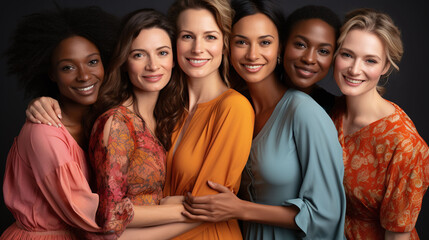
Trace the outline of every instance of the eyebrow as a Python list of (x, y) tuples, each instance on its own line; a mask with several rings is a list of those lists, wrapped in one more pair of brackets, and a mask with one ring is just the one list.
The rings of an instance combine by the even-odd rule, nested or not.
[[(211, 31), (207, 31), (203, 33), (206, 34), (210, 34), (215, 33), (220, 35), (221, 33), (219, 31), (213, 30)], [(188, 30), (180, 30), (179, 33), (185, 32), (194, 34), (192, 31)]]
[[(133, 49), (128, 53), (131, 53), (137, 51), (147, 52), (147, 50), (138, 48), (134, 49)], [(165, 48), (170, 49), (172, 48), (166, 45), (164, 46), (163, 46), (156, 48), (156, 50), (160, 50)]]
[[(275, 39), (275, 37), (269, 34), (266, 35), (260, 36), (259, 35), (258, 39), (271, 38)], [(250, 39), (249, 38), (243, 35), (237, 34), (235, 36), (234, 34), (231, 38), (237, 37), (246, 39)]]
[[(57, 61), (56, 65), (58, 66), (60, 63), (70, 61), (74, 61), (73, 59), (65, 58), (66, 59), (61, 59)], [(100, 58), (100, 53), (94, 53), (87, 55), (86, 58), (89, 58), (93, 56), (99, 56)]]
[[(295, 37), (302, 38), (304, 41), (309, 42), (309, 39), (304, 36), (300, 35), (298, 35)], [(328, 46), (333, 47), (333, 45), (329, 43), (322, 43), (318, 45), (321, 46)]]

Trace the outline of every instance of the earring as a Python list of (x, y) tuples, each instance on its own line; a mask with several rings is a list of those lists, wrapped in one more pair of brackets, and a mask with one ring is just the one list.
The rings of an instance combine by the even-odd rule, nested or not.
[(277, 64), (280, 65), (281, 59), (279, 55), (277, 58)]

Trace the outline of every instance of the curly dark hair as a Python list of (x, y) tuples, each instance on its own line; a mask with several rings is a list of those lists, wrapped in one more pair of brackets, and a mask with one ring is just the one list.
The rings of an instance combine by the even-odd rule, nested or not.
[[(91, 112), (91, 126), (95, 122), (96, 118), (106, 111), (112, 108), (120, 105), (129, 98), (133, 98), (133, 107), (136, 114), (141, 118), (137, 105), (136, 97), (133, 90), (133, 85), (130, 80), (128, 74), (124, 69), (134, 39), (137, 38), (142, 29), (157, 28), (164, 30), (169, 36), (174, 53), (175, 45), (175, 28), (162, 13), (152, 9), (140, 9), (126, 15), (122, 21), (120, 35), (112, 57), (112, 61), (107, 71), (105, 79), (99, 91), (99, 97), (94, 106), (94, 111)], [(154, 114), (156, 121), (156, 127), (155, 134), (167, 151), (171, 146), (171, 135), (176, 124), (182, 116), (184, 107), (182, 103), (178, 88), (175, 85), (174, 79), (171, 79), (167, 85), (161, 90), (154, 110)]]
[(99, 49), (103, 65), (107, 66), (110, 57), (112, 47), (116, 39), (116, 33), (119, 22), (115, 16), (107, 13), (98, 7), (91, 6), (91, 7), (76, 8), (70, 9), (66, 8), (62, 9), (50, 10), (25, 16), (18, 24), (11, 41), (12, 43), (6, 52), (8, 68), (8, 73), (17, 75), (20, 83), (25, 89), (26, 97), (32, 97), (49, 96), (55, 98), (60, 94), (56, 83), (50, 80), (49, 73), (51, 65), (51, 56), (54, 50), (62, 40), (72, 36), (80, 36), (85, 38), (92, 42)]
[(293, 11), (287, 18), (286, 21), (285, 33), (287, 38), (296, 23), (303, 20), (314, 19), (319, 19), (325, 22), (331, 26), (335, 31), (335, 39), (338, 39), (340, 31), (341, 22), (337, 14), (327, 7), (319, 5), (307, 5)]

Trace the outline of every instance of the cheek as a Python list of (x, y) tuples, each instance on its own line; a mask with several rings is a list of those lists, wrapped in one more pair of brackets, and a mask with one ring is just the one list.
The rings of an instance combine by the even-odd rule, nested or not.
[(340, 57), (342, 56), (339, 56), (335, 59), (334, 64), (334, 74), (335, 74), (339, 73), (345, 69), (347, 69), (349, 64)]

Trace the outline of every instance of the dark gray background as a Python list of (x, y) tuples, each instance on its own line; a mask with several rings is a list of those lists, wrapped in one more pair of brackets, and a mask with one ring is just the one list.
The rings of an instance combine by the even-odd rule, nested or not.
[[(429, 90), (428, 63), (427, 59), (429, 55), (428, 10), (422, 0), (416, 1), (390, 0), (353, 0), (349, 1), (339, 0), (287, 0), (278, 2), (283, 11), (287, 15), (297, 8), (307, 4), (324, 5), (334, 10), (342, 18), (346, 12), (359, 7), (369, 7), (384, 11), (390, 15), (402, 31), (405, 51), (400, 67), (400, 72), (392, 75), (389, 79), (385, 98), (394, 102), (404, 109), (414, 122), (420, 134), (427, 143), (429, 139), (429, 128), (426, 124), (429, 117), (429, 96), (426, 92)], [(1, 115), (0, 172), (2, 180), (8, 151), (25, 120), (25, 115), (24, 111), (27, 105), (28, 99), (24, 99), (23, 90), (18, 88), (16, 78), (6, 75), (6, 61), (3, 55), (0, 59), (0, 93)], [(10, 36), (14, 29), (18, 20), (23, 16), (41, 10), (54, 8), (54, 0), (40, 0), (36, 1), (24, 0), (10, 0), (1, 2), (0, 13), (0, 27), (1, 31), (0, 44), (0, 50), (2, 54), (10, 43)], [(174, 0), (124, 0), (120, 1), (106, 0), (56, 0), (60, 6), (67, 7), (94, 5), (102, 7), (103, 9), (120, 17), (133, 10), (149, 7), (165, 12)], [(429, 223), (429, 197), (426, 196), (417, 224), (417, 229), (421, 239), (429, 239), (429, 229), (423, 227)], [(14, 221), (11, 214), (4, 205), (1, 192), (0, 209), (0, 233)], [(338, 96), (339, 92), (331, 77), (322, 81), (321, 85)]]

